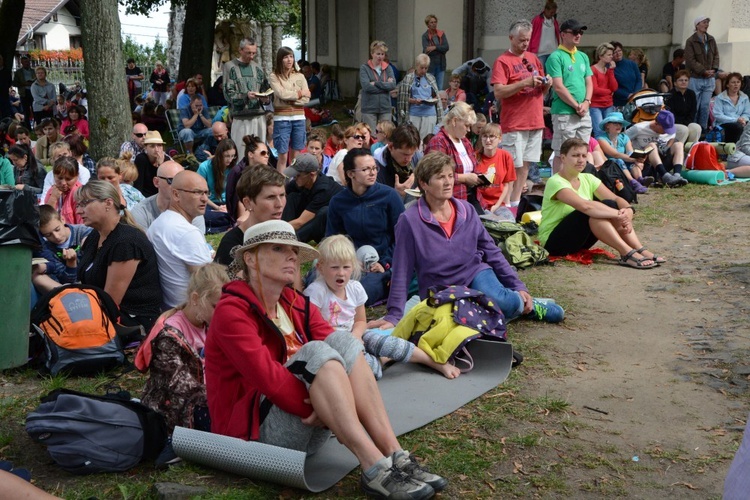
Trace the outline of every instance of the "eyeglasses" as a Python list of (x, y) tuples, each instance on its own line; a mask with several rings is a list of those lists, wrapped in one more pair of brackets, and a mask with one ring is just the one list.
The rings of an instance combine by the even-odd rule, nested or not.
[(533, 73), (535, 70), (534, 66), (525, 58), (523, 58), (522, 61), (522, 63), (528, 71)]
[(167, 182), (168, 185), (172, 185), (172, 183), (174, 179), (174, 177), (171, 178), (167, 177), (158, 176), (156, 177)]
[(93, 199), (88, 199), (79, 201), (77, 202), (77, 206), (80, 208), (84, 208), (93, 202), (98, 201), (103, 201), (101, 200), (95, 199), (91, 198)]
[(364, 140), (365, 138), (365, 136), (363, 135), (356, 135), (352, 136), (352, 138), (358, 140)]
[(567, 31), (563, 31), (563, 33), (571, 34), (574, 36), (579, 36), (583, 34), (585, 32), (582, 30), (565, 30)]
[(367, 174), (372, 173), (376, 173), (378, 169), (376, 168), (378, 167), (366, 167), (368, 168), (358, 169), (354, 169), (355, 172), (359, 172)]
[(200, 197), (201, 196), (208, 196), (210, 192), (207, 190), (188, 190), (177, 188), (175, 190), (180, 191), (192, 194)]
[(499, 137), (494, 135), (483, 135), (482, 138), (482, 140), (487, 141), (491, 141), (499, 139)]
[(145, 133), (135, 133), (133, 134), (135, 137), (142, 138), (147, 134)]

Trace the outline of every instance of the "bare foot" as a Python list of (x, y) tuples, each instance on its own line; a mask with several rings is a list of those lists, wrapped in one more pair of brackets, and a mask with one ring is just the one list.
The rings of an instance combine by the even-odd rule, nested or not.
[(454, 379), (458, 377), (461, 373), (460, 369), (451, 363), (442, 364), (436, 364), (432, 367), (441, 373), (448, 379)]

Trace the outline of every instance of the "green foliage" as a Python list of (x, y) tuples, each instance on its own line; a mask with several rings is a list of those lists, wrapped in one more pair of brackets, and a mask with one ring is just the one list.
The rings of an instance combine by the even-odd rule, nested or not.
[(153, 45), (150, 47), (137, 43), (129, 34), (122, 40), (122, 45), (123, 65), (131, 56), (136, 62), (136, 64), (151, 65), (157, 60), (165, 62), (167, 58), (167, 48), (157, 35)]

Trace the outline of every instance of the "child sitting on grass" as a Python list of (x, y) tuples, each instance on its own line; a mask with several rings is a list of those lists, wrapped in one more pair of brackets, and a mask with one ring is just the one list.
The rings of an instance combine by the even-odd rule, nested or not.
[(406, 340), (388, 335), (389, 330), (366, 330), (366, 314), (364, 305), (367, 299), (367, 295), (363, 287), (356, 279), (360, 274), (360, 266), (353, 243), (345, 235), (334, 235), (324, 239), (318, 247), (320, 255), (317, 265), (318, 279), (309, 285), (304, 292), (316, 306), (320, 308), (323, 318), (337, 330), (349, 331), (365, 345), (365, 356), (377, 380), (382, 377), (382, 366), (379, 358), (383, 357), (403, 362), (421, 363), (434, 369), (450, 379), (457, 378), (461, 370), (450, 363), (442, 364), (437, 363), (422, 350)]
[(51, 205), (40, 205), (39, 210), (40, 217), (39, 231), (43, 239), (42, 249), (33, 256), (47, 259), (46, 263), (33, 266), (32, 281), (38, 293), (45, 293), (63, 284), (77, 282), (77, 266), (79, 249), (86, 237), (92, 229), (84, 225), (70, 225), (64, 223), (59, 213)]

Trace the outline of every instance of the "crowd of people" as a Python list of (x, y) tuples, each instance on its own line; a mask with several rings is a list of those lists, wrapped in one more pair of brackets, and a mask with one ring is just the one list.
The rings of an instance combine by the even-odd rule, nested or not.
[[(313, 453), (333, 434), (354, 453), (362, 466), (361, 487), (365, 493), (386, 498), (427, 498), (446, 487), (448, 480), (427, 470), (398, 443), (374, 380), (383, 375), (382, 358), (424, 364), (451, 380), (462, 373), (451, 362), (438, 361), (412, 343), (388, 334), (408, 312), (409, 296), (428, 298), (430, 287), (456, 285), (480, 291), (494, 301), (506, 322), (520, 318), (556, 323), (564, 320), (564, 310), (552, 299), (536, 299), (486, 231), (481, 216), (514, 217), (536, 165), (541, 161), (546, 130), (551, 128), (553, 176), (546, 182), (538, 240), (553, 255), (564, 256), (603, 242), (620, 253), (619, 265), (650, 270), (668, 261), (647, 249), (632, 227), (635, 208), (590, 173), (608, 159), (617, 162), (631, 185), (641, 193), (656, 183), (683, 186), (684, 143), (707, 133), (707, 104), (721, 70), (707, 18), (695, 19), (696, 33), (665, 67), (660, 85), (672, 96), (651, 120), (630, 124), (621, 109), (646, 83), (650, 63), (643, 52), (634, 48), (626, 59), (618, 41), (599, 45), (593, 62), (578, 48), (587, 27), (573, 18), (557, 23), (554, 0), (533, 21), (517, 20), (509, 29), (510, 47), (491, 65), (477, 57), (444, 82), (449, 44), (434, 15), (426, 16), (422, 51), (402, 79), (387, 57), (388, 46), (378, 39), (370, 44), (370, 58), (360, 68), (362, 122), (311, 130), (306, 105), (320, 93), (321, 77), (313, 64), (295, 62), (292, 49), (280, 47), (269, 75), (255, 60), (259, 48), (253, 39), (241, 40), (238, 57), (225, 63), (217, 89), (228, 112), (211, 117), (207, 110), (214, 103), (199, 74), (172, 86), (168, 70), (159, 62), (148, 80), (131, 59), (125, 69), (134, 119), (131, 139), (122, 144), (117, 156), (92, 160), (86, 152), (90, 137), (84, 101), (57, 97), (42, 68), (31, 70), (25, 57), (16, 75), (23, 120), (31, 108), (38, 139), (32, 148), (30, 128), (20, 122), (2, 131), (10, 147), (0, 163), (0, 181), (39, 197), (43, 264), (33, 267), (33, 291), (40, 296), (63, 284), (77, 282), (101, 287), (119, 305), (122, 325), (141, 326), (148, 335), (137, 355), (137, 367), (150, 373), (142, 401), (165, 414), (170, 428), (180, 425)], [(750, 169), (750, 101), (740, 89), (742, 76), (731, 72), (714, 105), (714, 118), (739, 145), (729, 164), (739, 176)], [(160, 124), (149, 118), (173, 106), (180, 110), (179, 142), (201, 162), (188, 170), (166, 151)], [(386, 315), (367, 322), (365, 306), (386, 303)], [(205, 238), (208, 233), (224, 233), (215, 252)], [(305, 276), (299, 265), (317, 260)], [(146, 82), (152, 86), (146, 101), (142, 100)], [(478, 113), (487, 102), (494, 112)], [(635, 147), (649, 153), (632, 157)]]

